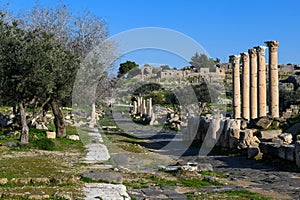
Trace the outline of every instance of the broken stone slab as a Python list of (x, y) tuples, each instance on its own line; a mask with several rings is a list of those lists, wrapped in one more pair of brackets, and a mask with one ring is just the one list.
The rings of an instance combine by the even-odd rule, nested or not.
[(279, 135), (278, 138), (282, 139), (283, 143), (286, 144), (291, 144), (293, 140), (293, 137), (291, 133), (283, 133)]
[(197, 167), (198, 163), (193, 163), (195, 162), (191, 163), (193, 162), (188, 162), (188, 163), (182, 166), (181, 165), (181, 170), (186, 171), (198, 171), (198, 165)]
[(278, 152), (278, 156), (279, 158), (291, 161), (294, 161), (295, 159), (294, 154), (295, 150), (295, 146), (293, 145), (281, 145)]
[(259, 147), (255, 146), (250, 146), (249, 148), (248, 146), (247, 152), (247, 156), (249, 159), (253, 158), (259, 154), (260, 152)]
[(276, 138), (272, 138), (272, 142), (278, 144), (283, 145), (283, 140), (277, 137)]
[(270, 139), (278, 137), (282, 132), (282, 130), (261, 130), (259, 136), (260, 134), (261, 139)]
[(253, 131), (251, 129), (247, 129), (245, 130), (241, 130), (240, 133), (239, 143), (240, 142), (239, 148), (246, 148), (250, 146), (252, 142), (253, 144), (255, 140), (253, 137)]
[(270, 142), (262, 142), (259, 144), (259, 148), (260, 150), (264, 155), (265, 156), (278, 157), (279, 153), (279, 149), (281, 145), (279, 144), (274, 143)]
[(46, 137), (50, 139), (55, 139), (56, 137), (56, 132), (47, 131), (46, 133)]
[(105, 161), (109, 160), (110, 156), (110, 155), (106, 146), (102, 144), (97, 143), (93, 143), (91, 144), (87, 144), (86, 146), (88, 153), (87, 151), (86, 159), (85, 159), (87, 163), (91, 163)]
[(230, 130), (229, 139), (229, 148), (230, 148), (234, 149), (238, 147), (240, 135), (240, 129), (232, 129)]
[(4, 185), (8, 183), (8, 179), (6, 178), (0, 178), (0, 185)]
[(105, 172), (89, 171), (91, 172), (86, 172), (82, 174), (81, 175), (82, 178), (88, 178), (94, 181), (105, 181), (109, 183), (121, 183), (123, 182), (123, 178), (121, 173), (109, 172)]
[(208, 171), (213, 172), (214, 170), (212, 164), (208, 163), (198, 163), (197, 165), (198, 171)]
[(273, 121), (273, 120), (267, 117), (263, 117), (259, 119), (255, 124), (255, 126), (259, 128), (266, 129), (270, 127)]
[(160, 171), (161, 170), (168, 172), (177, 171), (181, 169), (181, 167), (179, 166), (174, 166), (166, 165), (168, 166), (163, 165), (159, 165), (158, 167)]
[(300, 134), (300, 123), (297, 123), (295, 124), (291, 127), (286, 130), (286, 133), (291, 133), (294, 138), (296, 139), (296, 136)]
[(76, 140), (80, 140), (79, 136), (77, 135), (67, 135), (67, 139), (78, 141)]
[(124, 185), (118, 184), (97, 183), (87, 183), (86, 182), (85, 187), (83, 190), (86, 197), (84, 198), (89, 200), (94, 199), (112, 200), (130, 200), (130, 198), (126, 191), (126, 187)]

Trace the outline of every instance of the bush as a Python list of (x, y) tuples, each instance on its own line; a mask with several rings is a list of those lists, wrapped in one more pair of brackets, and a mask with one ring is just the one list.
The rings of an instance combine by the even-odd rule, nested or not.
[(55, 144), (52, 139), (46, 138), (42, 138), (37, 140), (36, 139), (35, 143), (38, 149), (43, 150), (50, 150), (50, 151), (55, 149)]

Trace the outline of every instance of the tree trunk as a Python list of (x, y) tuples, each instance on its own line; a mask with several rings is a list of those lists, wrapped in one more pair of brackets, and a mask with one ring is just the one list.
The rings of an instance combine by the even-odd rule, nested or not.
[(51, 105), (54, 116), (54, 123), (56, 130), (56, 135), (58, 138), (62, 138), (66, 136), (66, 127), (63, 114), (60, 109), (58, 105), (58, 103), (56, 99), (51, 99), (50, 103)]
[(19, 108), (21, 121), (22, 131), (21, 130), (20, 143), (23, 144), (28, 144), (29, 140), (29, 129), (27, 124), (26, 113), (23, 103), (24, 102), (20, 102), (19, 104)]

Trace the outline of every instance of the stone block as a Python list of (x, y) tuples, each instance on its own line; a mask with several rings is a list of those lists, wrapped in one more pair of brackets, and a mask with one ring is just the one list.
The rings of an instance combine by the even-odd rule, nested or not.
[(251, 129), (247, 129), (245, 130), (241, 130), (240, 132), (240, 136), (239, 140), (240, 144), (239, 147), (242, 148), (246, 148), (250, 146), (252, 142), (253, 143), (254, 142), (253, 133)]
[(261, 139), (270, 139), (278, 137), (282, 132), (282, 130), (262, 130), (261, 132), (260, 130), (260, 135)]
[(240, 133), (240, 129), (233, 129), (230, 131), (229, 140), (229, 147), (232, 148), (237, 148), (237, 147), (239, 143)]
[(77, 135), (69, 135), (68, 134), (67, 139), (74, 140), (80, 140), (79, 136)]
[(270, 127), (273, 121), (274, 120), (267, 118), (269, 117), (262, 117), (264, 118), (260, 118), (255, 124), (258, 128), (266, 129)]
[(249, 158), (253, 158), (259, 154), (260, 152), (259, 147), (254, 146), (250, 146), (247, 150), (248, 159)]
[(56, 133), (54, 132), (47, 131), (46, 133), (46, 137), (51, 139), (55, 139), (56, 137)]
[(37, 183), (50, 184), (50, 179), (48, 178), (33, 178), (32, 177), (31, 182), (35, 184)]
[(278, 138), (282, 139), (283, 143), (286, 144), (291, 144), (293, 140), (293, 137), (291, 133), (283, 133), (279, 135)]
[(300, 123), (297, 123), (293, 125), (293, 126), (286, 130), (287, 133), (291, 133), (293, 137), (297, 138), (295, 137), (300, 134)]
[(3, 185), (8, 183), (8, 179), (6, 178), (0, 178), (0, 185)]
[(31, 182), (31, 178), (12, 178), (11, 182), (15, 184), (27, 185), (28, 184)]

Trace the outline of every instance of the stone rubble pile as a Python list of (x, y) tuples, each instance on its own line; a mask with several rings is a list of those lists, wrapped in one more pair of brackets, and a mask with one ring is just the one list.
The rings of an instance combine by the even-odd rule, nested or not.
[[(189, 118), (187, 128), (183, 130), (183, 139), (187, 141), (196, 140), (203, 143), (207, 143), (207, 141), (213, 141), (213, 145), (225, 148), (247, 150), (248, 158), (252, 158), (259, 156), (278, 158), (295, 162), (300, 168), (300, 129), (292, 133), (287, 131), (296, 129), (288, 129), (283, 134), (281, 129), (266, 130), (261, 127), (269, 128), (271, 124), (275, 121), (279, 123), (284, 123), (284, 120), (280, 119), (275, 119), (271, 117), (263, 117), (253, 121), (246, 123), (246, 128), (243, 124), (243, 120), (239, 119), (232, 119), (224, 117), (220, 115), (214, 115), (209, 118), (205, 117), (197, 117)], [(300, 123), (293, 125), (298, 127)]]

